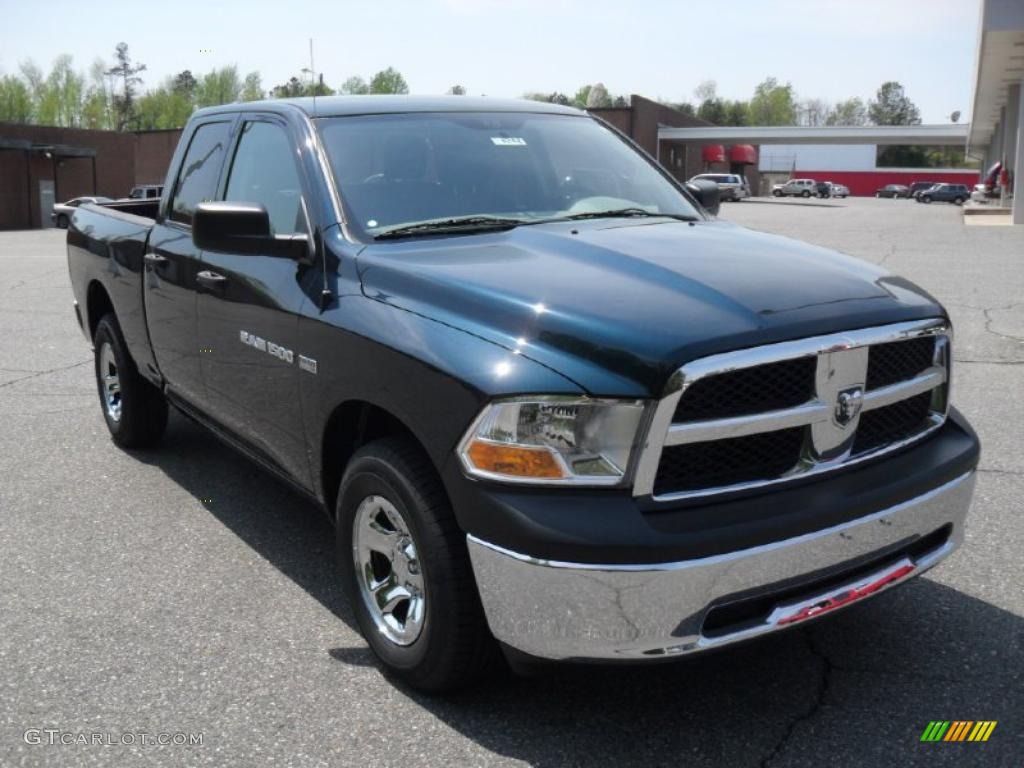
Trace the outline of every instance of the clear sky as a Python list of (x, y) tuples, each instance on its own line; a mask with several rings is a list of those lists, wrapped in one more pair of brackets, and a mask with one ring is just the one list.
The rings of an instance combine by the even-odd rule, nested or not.
[(693, 89), (705, 78), (717, 81), (720, 96), (749, 99), (756, 84), (768, 75), (793, 84), (800, 98), (819, 97), (833, 102), (853, 96), (869, 99), (883, 80), (897, 79), (921, 110), (924, 122), (943, 122), (954, 109), (969, 114), (979, 9), (979, 0), (379, 0), (375, 2), (280, 0), (92, 0), (0, 0), (0, 74), (12, 73), (28, 57), (46, 69), (55, 56), (69, 52), (83, 72), (97, 56), (109, 61), (118, 41), (128, 42), (132, 56), (147, 65), (146, 87), (186, 68), (198, 74), (218, 65), (237, 64), (241, 73), (260, 70), (265, 89), (282, 82), (308, 64), (308, 38), (315, 39), (316, 68), (335, 89), (351, 74), (369, 75), (388, 66), (399, 68), (416, 94), (441, 93), (458, 82), (474, 95), (519, 96), (528, 91), (561, 91), (571, 95), (582, 84), (602, 81), (613, 94), (637, 93), (656, 99), (693, 100)]

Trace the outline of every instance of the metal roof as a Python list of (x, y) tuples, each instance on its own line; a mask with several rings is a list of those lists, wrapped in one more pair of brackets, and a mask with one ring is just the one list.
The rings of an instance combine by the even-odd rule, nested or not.
[(718, 127), (708, 126), (679, 128), (663, 126), (658, 129), (658, 139), (728, 144), (745, 143), (762, 145), (767, 144), (842, 144), (951, 145), (964, 146), (968, 133), (968, 124), (930, 124), (926, 125), (892, 126), (829, 126), (821, 127), (787, 126)]
[(1024, 81), (1024, 4), (1018, 0), (983, 0), (978, 39), (968, 152), (980, 156), (991, 140), (997, 123), (1008, 100), (1008, 86)]

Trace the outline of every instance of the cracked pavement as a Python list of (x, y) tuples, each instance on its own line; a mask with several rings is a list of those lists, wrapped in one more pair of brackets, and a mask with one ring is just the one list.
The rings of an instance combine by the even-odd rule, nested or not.
[[(106, 436), (92, 379), (90, 353), (74, 321), (61, 232), (0, 233), (0, 660), (0, 766), (253, 765), (815, 766), (834, 765), (1019, 766), (1024, 752), (1024, 501), (1024, 229), (962, 226), (955, 206), (852, 198), (829, 206), (747, 201), (723, 206), (722, 219), (804, 239), (871, 260), (922, 284), (949, 307), (956, 325), (954, 399), (982, 435), (983, 459), (965, 547), (944, 564), (907, 585), (806, 627), (671, 664), (639, 668), (560, 668), (529, 679), (498, 678), (489, 686), (446, 699), (430, 699), (395, 686), (382, 675), (357, 632), (334, 575), (331, 532), (319, 512), (183, 419), (175, 416), (159, 451), (130, 454), (117, 450)], [(202, 732), (202, 747), (28, 746), (21, 736), (27, 728), (54, 728), (74, 732)], [(921, 744), (920, 733), (934, 719), (998, 720), (998, 726), (985, 744)]]

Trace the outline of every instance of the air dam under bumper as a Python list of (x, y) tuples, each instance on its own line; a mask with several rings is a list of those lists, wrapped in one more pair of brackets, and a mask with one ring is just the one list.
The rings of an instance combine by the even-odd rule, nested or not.
[(736, 552), (699, 559), (650, 565), (607, 565), (571, 563), (537, 559), (498, 547), (471, 536), (467, 537), (472, 564), (490, 628), (497, 639), (529, 655), (545, 659), (652, 660), (716, 647), (794, 625), (883, 591), (927, 570), (951, 553), (963, 541), (964, 523), (976, 479), (972, 471), (927, 493), (871, 515), (813, 533)]

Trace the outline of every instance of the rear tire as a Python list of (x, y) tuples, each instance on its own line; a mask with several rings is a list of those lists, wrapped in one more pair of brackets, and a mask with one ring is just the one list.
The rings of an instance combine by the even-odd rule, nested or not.
[(808, 198), (812, 195), (811, 194), (809, 190), (805, 190), (801, 193), (801, 197)]
[(392, 675), (420, 691), (435, 693), (461, 688), (482, 676), (500, 657), (496, 643), (489, 632), (474, 580), (465, 539), (431, 462), (412, 440), (405, 438), (385, 438), (365, 445), (351, 458), (341, 482), (336, 510), (338, 553), (343, 586), (366, 642)]
[(772, 196), (777, 197), (781, 197), (782, 193), (778, 190), (773, 190), (772, 192)]
[(94, 368), (103, 415), (113, 441), (123, 448), (145, 448), (157, 444), (165, 431), (168, 413), (167, 402), (160, 390), (141, 376), (128, 351), (115, 316), (110, 312), (100, 320), (94, 335)]
[(955, 197), (953, 201), (957, 206), (962, 205), (964, 201), (962, 197)]
[(56, 221), (56, 227), (63, 229), (67, 229), (69, 225), (69, 220), (67, 214), (58, 214)]

